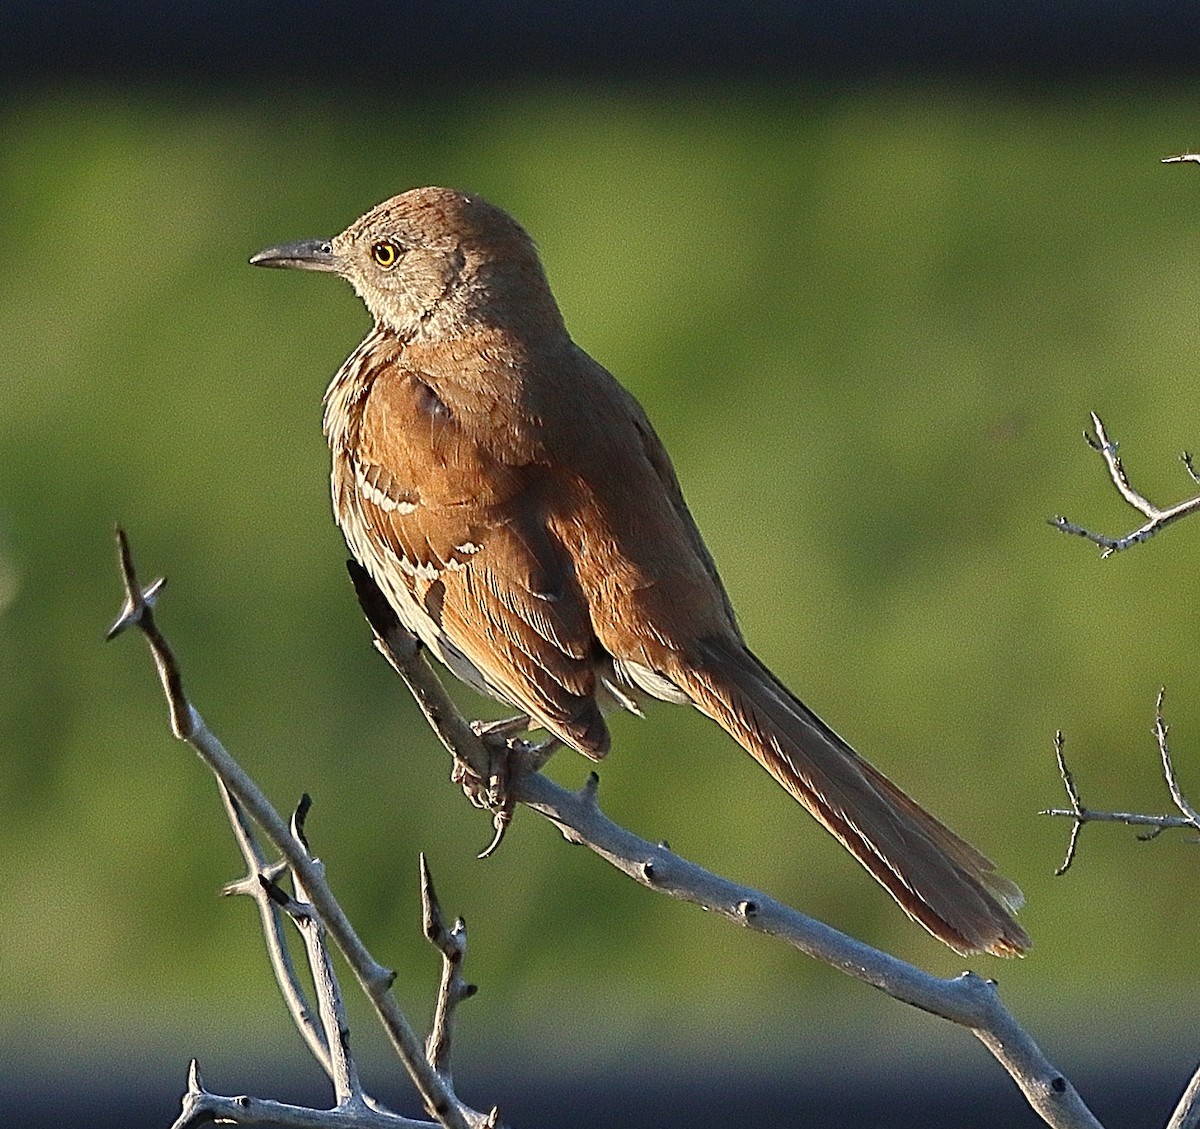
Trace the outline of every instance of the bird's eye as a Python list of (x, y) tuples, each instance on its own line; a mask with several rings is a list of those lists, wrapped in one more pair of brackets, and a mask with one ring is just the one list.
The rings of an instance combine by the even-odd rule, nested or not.
[(401, 252), (399, 247), (393, 242), (389, 240), (381, 240), (372, 245), (372, 256), (377, 265), (384, 269), (390, 269), (398, 262)]

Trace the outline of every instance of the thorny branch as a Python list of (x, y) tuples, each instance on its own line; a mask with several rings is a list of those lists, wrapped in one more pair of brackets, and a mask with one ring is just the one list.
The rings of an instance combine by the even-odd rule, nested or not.
[[(673, 853), (665, 843), (654, 844), (635, 835), (608, 819), (597, 803), (599, 777), (593, 772), (580, 792), (569, 792), (527, 764), (518, 766), (508, 783), (510, 798), (553, 821), (568, 841), (584, 845), (639, 883), (655, 891), (700, 905), (743, 927), (765, 933), (901, 1001), (966, 1027), (988, 1048), (1021, 1089), (1030, 1105), (1049, 1126), (1099, 1128), (1099, 1124), (1069, 1081), (1055, 1068), (1002, 1004), (994, 982), (968, 972), (949, 980), (939, 979), (887, 953), (877, 950), (758, 891), (718, 876)], [(420, 648), (367, 575), (352, 565), (351, 572), (361, 605), (375, 636), (376, 646), (404, 680), (433, 729), (455, 760), (483, 780), (491, 773), (492, 752), (483, 736), (462, 717)], [(542, 750), (517, 748), (536, 764)]]
[(466, 932), (464, 920), (459, 917), (451, 928), (447, 928), (436, 895), (424, 853), (420, 856), (423, 929), (427, 938), (443, 955), (442, 976), (430, 1033), (426, 1043), (426, 1059), (450, 1084), (452, 1077), (449, 1054), (457, 1005), (475, 994), (478, 989), (462, 977), (461, 968), (466, 952)]
[(247, 875), (226, 885), (221, 892), (226, 895), (248, 895), (257, 903), (269, 958), (279, 988), (294, 1023), (317, 1062), (332, 1080), (332, 1067), (324, 1029), (319, 1016), (314, 1016), (287, 945), (280, 901), (271, 894), (278, 880), (288, 868), (283, 860), (268, 864), (244, 812), (219, 777), (218, 787), (237, 843), (247, 867)]
[[(303, 938), (323, 1029), (325, 1045), (329, 1050), (330, 1074), (338, 1107), (356, 1110), (369, 1107), (371, 1103), (364, 1093), (355, 1063), (349, 1048), (349, 1032), (344, 1003), (327, 945), (324, 923), (310, 902), (302, 879), (293, 872), (294, 898), (271, 880), (262, 879), (268, 894), (288, 914)], [(292, 817), (291, 830), (294, 838), (308, 851), (308, 842), (304, 835), (304, 822), (310, 806), (309, 796), (305, 795)]]
[[(182, 1112), (173, 1129), (224, 1121), (245, 1125), (271, 1123), (298, 1129), (317, 1126), (351, 1129), (429, 1129), (429, 1124), (397, 1116), (364, 1094), (350, 1055), (340, 988), (335, 978), (324, 939), (326, 929), (347, 960), (428, 1110), (445, 1129), (495, 1129), (499, 1121), (496, 1109), (485, 1115), (461, 1103), (444, 1073), (427, 1058), (423, 1044), (399, 1008), (390, 990), (395, 974), (377, 963), (360, 941), (324, 879), (323, 866), (309, 852), (303, 837), (304, 802), (290, 827), (217, 739), (185, 696), (178, 662), (154, 619), (153, 605), (165, 582), (160, 578), (144, 589), (139, 584), (125, 533), (116, 531), (126, 600), (108, 635), (109, 639), (136, 625), (150, 646), (168, 703), (173, 733), (193, 748), (220, 781), (232, 824), (250, 872), (229, 889), (250, 894), (257, 883), (270, 902), (288, 912), (303, 934), (316, 990), (320, 1029), (313, 1020), (284, 941), (276, 912), (259, 903), (269, 952), (288, 1007), (312, 1051), (333, 1081), (338, 1105), (328, 1111), (311, 1110), (248, 1097), (226, 1098), (206, 1091), (193, 1062)], [(295, 890), (294, 898), (277, 884), (282, 868), (266, 864), (253, 836), (249, 820), (257, 824), (283, 856)], [(442, 1051), (444, 1070), (448, 1062), (448, 1041)]]
[[(1115, 537), (1093, 532), (1060, 515), (1050, 519), (1050, 524), (1063, 532), (1082, 537), (1101, 547), (1103, 558), (1145, 541), (1170, 524), (1200, 509), (1200, 494), (1166, 509), (1158, 508), (1131, 486), (1118, 452), (1118, 444), (1109, 438), (1100, 417), (1093, 412), (1091, 418), (1095, 435), (1085, 432), (1084, 437), (1089, 446), (1101, 454), (1113, 484), (1127, 504), (1148, 520), (1125, 536)], [(1200, 475), (1195, 466), (1190, 453), (1184, 452), (1181, 458), (1193, 482), (1200, 482)]]
[[(1058, 1071), (1001, 1002), (995, 983), (969, 972), (945, 981), (837, 931), (753, 889), (725, 879), (623, 829), (605, 816), (597, 804), (598, 778), (593, 772), (580, 792), (569, 792), (536, 771), (537, 751), (506, 781), (512, 800), (549, 818), (569, 841), (581, 843), (646, 887), (698, 904), (742, 926), (769, 934), (894, 998), (968, 1028), (1006, 1069), (1045, 1124), (1063, 1129), (1101, 1128), (1068, 1079)], [(139, 625), (150, 641), (168, 697), (177, 693), (170, 712), (189, 726), (184, 734), (285, 855), (287, 866), (348, 958), (391, 1033), (397, 1022), (381, 1000), (390, 1002), (390, 975), (365, 954), (324, 884), (319, 867), (305, 849), (298, 829), (288, 830), (269, 807), (270, 817), (258, 809), (266, 801), (237, 777), (240, 771), (207, 730), (183, 695), (177, 667), (144, 599), (129, 598), (122, 619)], [(436, 733), (454, 756), (482, 780), (490, 778), (493, 751), (487, 739), (462, 717), (421, 651), (381, 599), (375, 603), (363, 601), (379, 648), (403, 677)], [(422, 880), (426, 932), (443, 953), (442, 987), (429, 1039), (414, 1057), (430, 1069), (419, 1084), (424, 1092), (444, 1092), (449, 1103), (438, 1115), (443, 1124), (464, 1124), (479, 1129), (495, 1124), (496, 1112), (485, 1116), (464, 1108), (453, 1095), (448, 1050), (455, 1005), (472, 992), (459, 973), (465, 942), (459, 923), (447, 930), (424, 866)], [(404, 1120), (365, 1099), (355, 1107), (319, 1112), (253, 1098), (225, 1098), (205, 1092), (194, 1065), (178, 1129), (217, 1120), (321, 1129), (342, 1125), (350, 1129), (415, 1129), (419, 1123)], [(1200, 1094), (1200, 1071), (1175, 1110), (1171, 1129), (1191, 1129), (1200, 1115), (1193, 1093)], [(1082, 822), (1101, 817), (1085, 808), (1062, 760), (1072, 808), (1062, 813)], [(123, 538), (122, 551), (129, 591), (140, 593)], [(1173, 778), (1160, 711), (1160, 747), (1169, 781)], [(327, 1042), (341, 1038), (322, 1010)], [(272, 898), (287, 903), (288, 895), (273, 891)], [(1171, 827), (1182, 817), (1162, 817)], [(353, 1078), (341, 1088), (354, 1092)]]
[[(1093, 532), (1060, 515), (1050, 519), (1050, 523), (1061, 531), (1087, 539), (1102, 548), (1102, 556), (1106, 557), (1149, 539), (1166, 526), (1200, 509), (1200, 494), (1166, 509), (1159, 508), (1133, 488), (1129, 481), (1118, 453), (1118, 443), (1110, 440), (1098, 415), (1094, 412), (1090, 414), (1095, 434), (1083, 433), (1087, 444), (1101, 454), (1113, 484), (1125, 502), (1146, 519), (1139, 527), (1124, 536), (1116, 537)], [(1163, 163), (1200, 163), (1200, 153), (1183, 153), (1161, 159)], [(1180, 457), (1193, 483), (1200, 483), (1200, 475), (1189, 452), (1184, 451)]]
[[(1156, 815), (1114, 811), (1097, 811), (1085, 807), (1072, 774), (1067, 766), (1063, 749), (1064, 742), (1061, 730), (1056, 736), (1055, 747), (1058, 766), (1070, 804), (1068, 809), (1045, 809), (1041, 814), (1072, 819), (1072, 828), (1064, 861), (1055, 873), (1061, 875), (1070, 868), (1076, 856), (1080, 832), (1084, 824), (1094, 822), (1114, 822), (1150, 828), (1137, 836), (1141, 841), (1150, 841), (1169, 828), (1185, 827), (1200, 831), (1200, 814), (1187, 799), (1178, 780), (1168, 742), (1169, 727), (1162, 715), (1166, 689), (1160, 689), (1156, 702), (1153, 732), (1158, 749), (1163, 775), (1172, 799), (1180, 813)], [(1200, 1125), (1200, 1067), (1198, 1067), (1180, 1099), (1167, 1125), (1167, 1129), (1197, 1129)]]
[[(249, 872), (226, 892), (252, 894), (258, 903), (272, 963), (293, 1019), (342, 1098), (332, 1111), (313, 1110), (249, 1097), (226, 1098), (206, 1092), (194, 1060), (177, 1129), (219, 1122), (284, 1125), (298, 1129), (427, 1129), (426, 1124), (399, 1117), (366, 1098), (348, 1059), (336, 980), (318, 989), (320, 1025), (314, 1021), (283, 939), (280, 908), (315, 923), (309, 961), (322, 963), (324, 925), (345, 955), (426, 1102), (444, 1126), (486, 1129), (497, 1126), (497, 1111), (484, 1116), (461, 1104), (453, 1092), (448, 1056), (455, 1006), (474, 991), (460, 976), (466, 936), (460, 921), (447, 930), (422, 856), (422, 890), (425, 932), (444, 954), (442, 982), (429, 1039), (423, 1049), (390, 996), (393, 975), (372, 959), (357, 937), (325, 884), (320, 864), (309, 855), (298, 826), (291, 831), (208, 729), (185, 696), (175, 658), (154, 622), (152, 610), (164, 581), (139, 586), (124, 533), (117, 532), (127, 599), (108, 637), (136, 624), (149, 642), (168, 703), (173, 733), (190, 743), (216, 775)], [(512, 779), (497, 781), (487, 733), (463, 719), (410, 635), (404, 632), (365, 573), (354, 580), (380, 650), (406, 682), (433, 729), (454, 758), (456, 768), (482, 782), (497, 832), (489, 851), (498, 846), (518, 802), (554, 821), (567, 840), (585, 845), (643, 885), (712, 910), (743, 926), (768, 933), (897, 999), (969, 1028), (1013, 1077), (1030, 1104), (1049, 1126), (1101, 1128), (1068, 1080), (1059, 1073), (1001, 1003), (994, 983), (969, 972), (944, 981), (853, 939), (750, 888), (730, 882), (624, 830), (602, 814), (597, 801), (598, 777), (593, 773), (578, 794), (564, 790), (537, 771), (546, 752), (509, 739), (508, 748), (517, 753)], [(1071, 866), (1084, 823), (1106, 821), (1148, 826), (1147, 839), (1172, 826), (1200, 827), (1200, 816), (1182, 795), (1171, 760), (1160, 692), (1155, 727), (1165, 779), (1181, 816), (1153, 816), (1086, 809), (1066, 763), (1061, 732), (1056, 737), (1056, 757), (1071, 807), (1044, 812), (1074, 821), (1062, 873)], [(1133, 488), (1098, 415), (1091, 414), (1095, 434), (1084, 437), (1101, 455), (1116, 490), (1147, 521), (1123, 538), (1096, 534), (1059, 515), (1050, 524), (1101, 546), (1104, 557), (1141, 542), (1200, 507), (1200, 496), (1161, 510)], [(1200, 1127), (1200, 1068), (1173, 1112), (1168, 1129)], [(287, 861), (268, 865), (253, 839), (250, 820), (259, 824)], [(298, 894), (294, 899), (276, 883), (286, 869)], [(1200, 162), (1200, 153), (1164, 157), (1164, 163)], [(1182, 460), (1195, 483), (1200, 477), (1189, 453)], [(503, 790), (504, 804), (490, 802)], [(312, 905), (299, 901), (309, 891)]]
[(1058, 767), (1071, 807), (1046, 809), (1039, 814), (1072, 819), (1072, 828), (1064, 861), (1055, 873), (1061, 875), (1068, 870), (1076, 857), (1080, 831), (1084, 824), (1094, 822), (1111, 822), (1150, 828), (1137, 837), (1143, 841), (1150, 841), (1167, 829), (1185, 827), (1200, 831), (1200, 815), (1185, 797), (1176, 775), (1167, 739), (1169, 728), (1163, 717), (1164, 690), (1160, 690), (1156, 704), (1155, 723), (1153, 731), (1159, 751), (1163, 774), (1173, 801), (1181, 814), (1176, 815), (1166, 814), (1156, 815), (1130, 812), (1093, 810), (1085, 806), (1065, 759), (1063, 734), (1056, 734), (1055, 748)]

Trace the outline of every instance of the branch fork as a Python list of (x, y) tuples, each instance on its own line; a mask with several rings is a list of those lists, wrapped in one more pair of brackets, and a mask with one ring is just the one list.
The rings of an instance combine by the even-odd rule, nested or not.
[[(426, 1107), (444, 1129), (496, 1129), (499, 1113), (475, 1111), (459, 1099), (450, 1084), (450, 1034), (455, 1007), (469, 992), (438, 1002), (434, 1013), (442, 1016), (436, 1067), (427, 1055), (425, 1042), (418, 1037), (391, 994), (395, 974), (375, 960), (357, 936), (326, 882), (323, 865), (309, 851), (303, 824), (311, 803), (305, 796), (288, 824), (212, 733), (187, 698), (176, 657), (155, 622), (153, 606), (164, 585), (162, 578), (143, 588), (139, 583), (126, 534), (117, 530), (118, 553), (125, 594), (122, 610), (107, 634), (110, 640), (131, 627), (139, 628), (151, 650), (169, 708), (173, 733), (191, 746), (213, 773), (248, 872), (225, 888), (225, 893), (249, 895), (256, 901), (271, 963), (288, 1009), (304, 1041), (333, 1084), (335, 1104), (331, 1110), (313, 1110), (245, 1096), (227, 1097), (208, 1092), (193, 1061), (182, 1111), (172, 1129), (188, 1129), (218, 1120), (243, 1125), (273, 1124), (292, 1129), (429, 1129), (432, 1125), (392, 1113), (365, 1093), (351, 1052), (342, 991), (330, 959), (328, 937), (340, 948)], [(315, 995), (315, 1008), (309, 1002), (286, 942), (282, 914), (286, 914), (302, 935)], [(255, 824), (283, 857), (268, 862), (254, 832)], [(422, 881), (431, 907), (437, 907), (426, 865), (422, 862)], [(294, 892), (289, 895), (280, 882), (289, 876)]]
[(1162, 772), (1169, 792), (1179, 814), (1151, 814), (1090, 809), (1083, 804), (1080, 792), (1066, 763), (1063, 732), (1056, 733), (1055, 748), (1057, 765), (1070, 804), (1069, 808), (1045, 809), (1038, 814), (1072, 819), (1072, 827), (1064, 860), (1054, 873), (1061, 876), (1069, 869), (1076, 858), (1080, 833), (1085, 824), (1096, 822), (1115, 822), (1148, 829), (1137, 836), (1140, 841), (1150, 841), (1168, 829), (1183, 827), (1200, 831), (1200, 814), (1187, 799), (1176, 774), (1168, 742), (1169, 727), (1164, 718), (1163, 709), (1165, 690), (1160, 690), (1156, 701), (1155, 722), (1152, 730), (1158, 749)]
[[(1091, 415), (1094, 434), (1085, 431), (1084, 437), (1089, 446), (1102, 456), (1113, 485), (1127, 504), (1147, 520), (1131, 532), (1119, 537), (1094, 532), (1059, 515), (1050, 519), (1050, 524), (1063, 532), (1087, 539), (1102, 548), (1102, 558), (1146, 541), (1167, 526), (1200, 509), (1200, 494), (1165, 509), (1154, 505), (1131, 485), (1118, 452), (1118, 444), (1109, 438), (1100, 417), (1094, 411)], [(1189, 452), (1183, 452), (1181, 459), (1193, 483), (1200, 483), (1200, 475)]]

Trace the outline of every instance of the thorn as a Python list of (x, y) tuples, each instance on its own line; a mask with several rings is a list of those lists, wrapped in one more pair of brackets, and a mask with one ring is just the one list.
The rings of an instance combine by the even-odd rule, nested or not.
[(291, 820), (291, 830), (296, 839), (302, 844), (306, 852), (311, 854), (309, 843), (305, 834), (305, 823), (312, 806), (311, 796), (305, 791), (298, 803)]
[(221, 887), (220, 892), (221, 896), (249, 895), (253, 892), (253, 883), (257, 881), (258, 875), (251, 877), (245, 877), (231, 881)]
[(188, 1093), (193, 1096), (197, 1096), (206, 1093), (197, 1060), (194, 1058), (190, 1061), (188, 1073)]
[(131, 626), (138, 625), (145, 610), (152, 607), (166, 582), (165, 578), (159, 577), (143, 591), (137, 599), (127, 596), (121, 611), (105, 633), (105, 641), (111, 641)]
[(288, 871), (288, 864), (286, 859), (281, 858), (263, 867), (261, 871), (268, 879), (276, 881)]
[(596, 804), (600, 779), (599, 774), (593, 770), (589, 774), (587, 779), (579, 792), (580, 797), (592, 804)]
[(444, 922), (426, 857), (422, 851), (419, 857), (423, 931), (428, 941), (435, 942), (445, 931)]
[(125, 598), (120, 612), (107, 631), (105, 637), (106, 641), (113, 639), (129, 627), (139, 623), (145, 611), (153, 606), (166, 581), (159, 577), (143, 590), (139, 585), (128, 539), (124, 529), (117, 525), (115, 532), (118, 547), (119, 563), (125, 590)]

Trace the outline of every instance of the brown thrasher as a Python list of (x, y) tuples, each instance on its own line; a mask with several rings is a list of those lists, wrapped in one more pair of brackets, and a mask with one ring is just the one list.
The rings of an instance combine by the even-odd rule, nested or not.
[(339, 273), (367, 305), (375, 325), (337, 373), (325, 394), (324, 429), (333, 453), (332, 506), (349, 546), (409, 629), (461, 680), (521, 711), (531, 723), (594, 760), (607, 753), (610, 739), (601, 706), (619, 705), (637, 712), (641, 695), (693, 705), (718, 723), (831, 832), (919, 923), (959, 953), (1021, 954), (1031, 942), (1012, 916), (1023, 896), (988, 859), (922, 809), (804, 706), (746, 647), (718, 573), (689, 511), (667, 453), (636, 400), (570, 338), (529, 235), (508, 215), (480, 198), (436, 187), (412, 190), (382, 203), (334, 238), (275, 246), (252, 257), (251, 264)]

